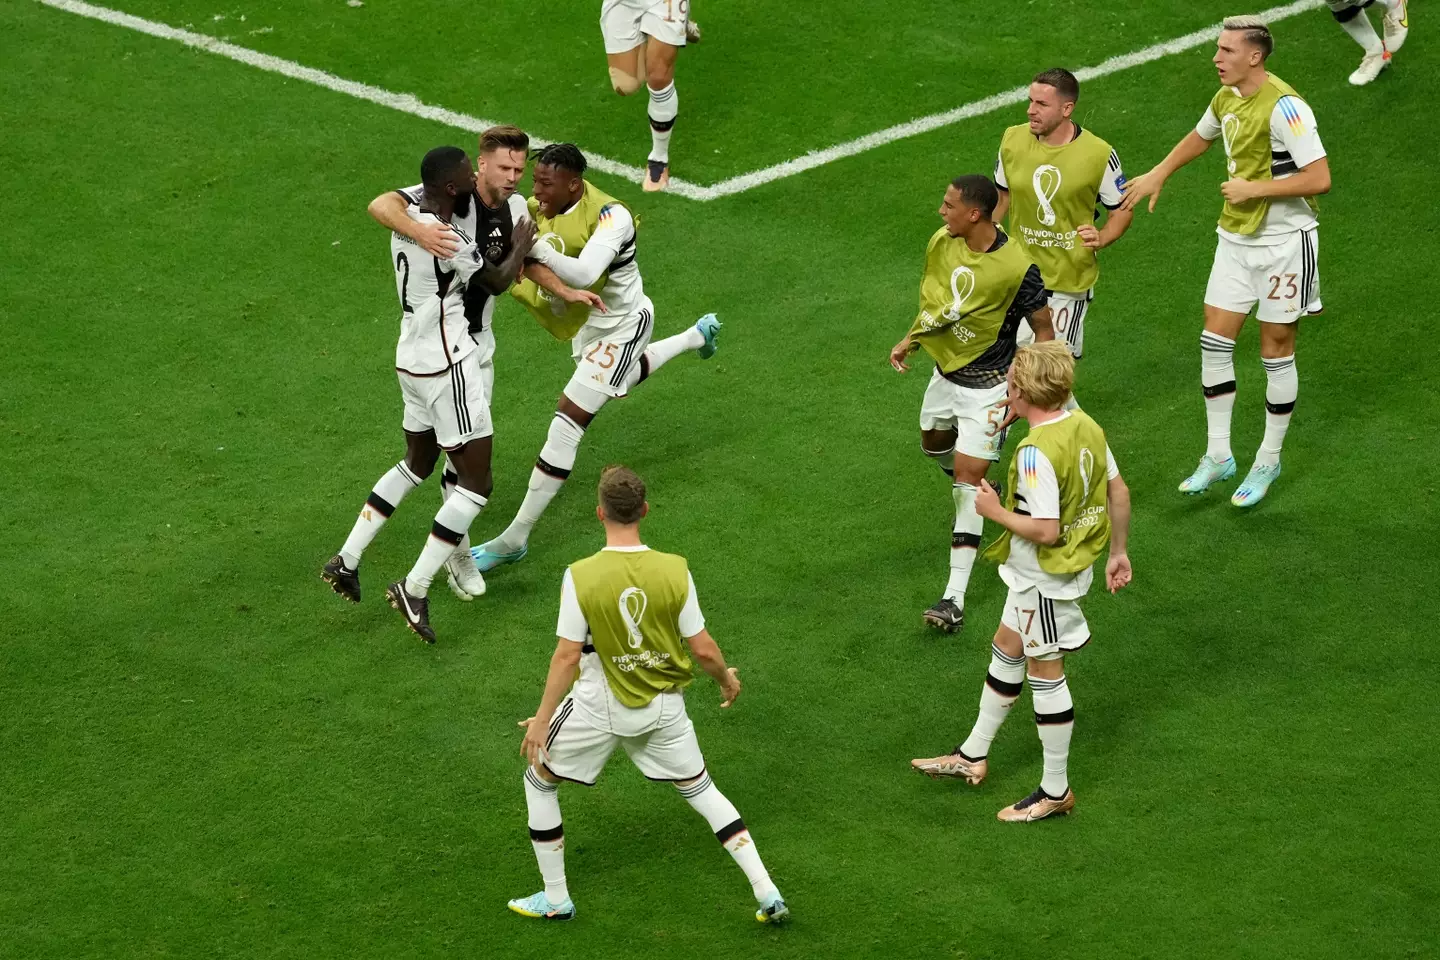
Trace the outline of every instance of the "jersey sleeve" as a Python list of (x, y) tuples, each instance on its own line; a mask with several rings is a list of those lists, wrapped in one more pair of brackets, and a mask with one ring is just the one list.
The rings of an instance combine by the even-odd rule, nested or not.
[(678, 627), (681, 636), (687, 640), (701, 633), (705, 628), (705, 621), (700, 609), (693, 576), (687, 573), (688, 583), (688, 594), (678, 619)]
[(1098, 197), (1100, 203), (1108, 210), (1118, 209), (1124, 199), (1123, 188), (1126, 181), (1118, 154), (1112, 149), (1101, 181)]
[(1278, 100), (1271, 116), (1271, 141), (1280, 143), (1290, 155), (1297, 169), (1302, 169), (1327, 155), (1319, 136), (1314, 113), (1308, 104), (1298, 97), (1287, 95)]
[(997, 158), (993, 180), (998, 189), (1009, 191), (1008, 180), (1005, 175), (1003, 163), (1003, 150), (997, 153)]
[(1053, 466), (1046, 456), (1035, 445), (1027, 445), (1020, 448), (1017, 454), (1018, 459), (1017, 508), (1023, 504), (1024, 510), (1016, 510), (1037, 519), (1060, 519), (1060, 506), (1058, 482)]
[(411, 187), (397, 189), (393, 191), (412, 205), (419, 205), (423, 199), (423, 184), (419, 184)]
[(1205, 113), (1195, 128), (1195, 132), (1205, 140), (1212, 141), (1221, 136), (1222, 130), (1221, 125), (1211, 106), (1207, 106)]
[(1113, 480), (1120, 476), (1118, 465), (1112, 452), (1107, 443), (1106, 449), (1107, 463), (1107, 480)]
[(559, 614), (556, 633), (559, 638), (583, 644), (587, 640), (589, 632), (587, 621), (580, 606), (570, 570), (567, 568), (563, 578)]
[(634, 240), (635, 232), (634, 220), (628, 210), (618, 203), (611, 203), (601, 209), (596, 229), (577, 258), (564, 255), (546, 245), (536, 244), (530, 254), (552, 269), (563, 282), (577, 288), (590, 288), (614, 262), (619, 251)]
[(481, 254), (477, 244), (469, 238), (464, 238), (465, 243), (446, 263), (455, 271), (462, 281), (468, 282), (475, 274), (485, 268), (486, 263)]
[(510, 195), (507, 201), (507, 205), (512, 225), (516, 224), (525, 219), (532, 219), (530, 214), (528, 205), (524, 199), (517, 193)]
[(1029, 317), (1048, 304), (1048, 293), (1038, 266), (1030, 264), (1013, 303), (1023, 316)]

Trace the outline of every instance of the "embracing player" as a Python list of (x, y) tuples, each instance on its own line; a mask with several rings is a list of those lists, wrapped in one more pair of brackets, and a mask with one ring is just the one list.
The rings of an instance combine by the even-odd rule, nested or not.
[(564, 574), (555, 648), (538, 711), (525, 722), (521, 751), (529, 763), (524, 775), (529, 831), (545, 888), (534, 895), (508, 902), (511, 910), (529, 917), (566, 921), (576, 916), (564, 869), (564, 836), (557, 791), (561, 780), (593, 787), (617, 744), (648, 779), (670, 783), (704, 819), (747, 877), (758, 904), (756, 919), (767, 924), (785, 920), (790, 912), (763, 864), (744, 820), (711, 780), (682, 694), (693, 678), (692, 657), (721, 687), (724, 708), (732, 705), (741, 692), (741, 683), (706, 628), (686, 559), (649, 549), (640, 538), (639, 523), (648, 512), (643, 481), (626, 467), (610, 466), (600, 476), (596, 514), (604, 527), (607, 544), (599, 553), (571, 565)]
[[(994, 215), (997, 222), (1009, 214), (1010, 234), (1039, 269), (1049, 292), (1049, 304), (1056, 338), (1066, 342), (1077, 359), (1083, 354), (1084, 326), (1098, 273), (1096, 252), (1116, 242), (1129, 229), (1134, 213), (1120, 210), (1124, 177), (1119, 158), (1110, 144), (1074, 121), (1073, 115), (1080, 92), (1079, 82), (1069, 70), (1053, 68), (1036, 75), (1029, 89), (1028, 123), (1010, 127), (1003, 133), (994, 179), (1002, 195)], [(1022, 345), (1035, 340), (1028, 324), (1023, 324), (1016, 341)], [(1101, 205), (1109, 212), (1103, 225), (1098, 230), (1094, 223)]]
[(1295, 351), (1299, 320), (1322, 310), (1319, 290), (1317, 196), (1330, 191), (1331, 174), (1312, 110), (1293, 88), (1265, 69), (1275, 42), (1267, 26), (1256, 16), (1225, 19), (1214, 58), (1223, 85), (1196, 126), (1157, 167), (1125, 184), (1125, 210), (1149, 196), (1152, 212), (1165, 183), (1176, 170), (1205, 153), (1216, 139), (1223, 140), (1229, 178), (1220, 187), (1225, 202), (1217, 229), (1219, 239), (1205, 297), (1201, 376), (1208, 421), (1208, 447), (1196, 470), (1179, 485), (1182, 493), (1199, 494), (1237, 472), (1229, 438), (1236, 386), (1233, 354), (1239, 331), (1253, 308), (1260, 323), (1260, 351), (1267, 378), (1265, 435), (1249, 473), (1230, 499), (1238, 507), (1259, 504), (1281, 471), (1280, 454), (1299, 390)]
[[(533, 528), (572, 471), (585, 430), (608, 401), (626, 396), (630, 389), (681, 353), (694, 351), (704, 360), (714, 355), (721, 323), (710, 313), (682, 333), (651, 344), (655, 307), (645, 292), (638, 264), (635, 220), (626, 206), (584, 179), (585, 157), (573, 144), (552, 144), (541, 151), (535, 162), (533, 210), (540, 234), (527, 259), (524, 280), (513, 293), (556, 338), (571, 340), (576, 369), (562, 393), (523, 500), (513, 521), (499, 536), (472, 551), (481, 572), (524, 558)], [(599, 293), (600, 305), (571, 304), (568, 310), (537, 286), (537, 282)]]
[(458, 547), (491, 493), (492, 430), (487, 384), (481, 361), (487, 348), (482, 342), (490, 330), (474, 335), (463, 304), (469, 284), (481, 285), (493, 296), (505, 292), (515, 280), (537, 231), (528, 217), (513, 226), (513, 251), (499, 264), (487, 261), (473, 237), (457, 222), (472, 215), (475, 173), (468, 156), (459, 147), (439, 147), (427, 153), (421, 164), (422, 195), (407, 215), (422, 223), (446, 222), (460, 243), (456, 254), (447, 258), (434, 257), (401, 233), (392, 233), (390, 260), (402, 311), (395, 363), (404, 402), (405, 459), (386, 473), (374, 487), (341, 551), (323, 566), (322, 576), (337, 593), (356, 603), (362, 598), (358, 570), (362, 553), (402, 500), (432, 472), (443, 448), (457, 472), (457, 483), (436, 514), (429, 539), (406, 579), (389, 584), (386, 599), (405, 616), (407, 627), (429, 643), (436, 640), (428, 615), (428, 591), (433, 578)]
[(690, 0), (602, 0), (601, 25), (612, 87), (621, 96), (633, 95), (644, 85), (649, 95), (648, 116), (652, 137), (652, 148), (647, 158), (647, 174), (642, 188), (648, 192), (664, 191), (669, 181), (669, 143), (678, 112), (678, 97), (674, 82), (675, 65), (681, 48), (700, 39), (699, 27), (689, 19)]
[(965, 175), (951, 182), (938, 212), (945, 224), (932, 235), (927, 248), (917, 317), (904, 338), (890, 352), (891, 366), (906, 373), (909, 354), (923, 348), (936, 365), (920, 409), (922, 449), (952, 475), (956, 517), (952, 533), (949, 580), (942, 598), (922, 615), (926, 623), (951, 633), (963, 627), (965, 594), (984, 522), (975, 509), (976, 492), (991, 463), (999, 459), (1007, 413), (1005, 377), (1016, 349), (1016, 335), (1022, 321), (1029, 320), (1037, 340), (1053, 340), (1050, 309), (1040, 270), (992, 220), (1000, 193), (984, 175)]
[(1113, 594), (1131, 581), (1132, 569), (1126, 552), (1130, 519), (1130, 497), (1102, 430), (1084, 411), (1063, 409), (1073, 387), (1074, 360), (1061, 343), (1039, 343), (1019, 349), (1007, 379), (1010, 408), (1030, 426), (1010, 465), (1004, 505), (986, 483), (977, 501), (981, 514), (1005, 529), (985, 555), (1000, 562), (1000, 575), (1009, 590), (992, 646), (992, 659), (981, 694), (979, 714), (969, 737), (948, 755), (912, 760), (912, 768), (931, 777), (956, 777), (978, 786), (987, 776), (989, 747), (1029, 677), (1044, 761), (1041, 785), (1030, 795), (997, 813), (1001, 821), (1028, 822), (1070, 812), (1076, 802), (1068, 780), (1068, 756), (1075, 710), (1064, 672), (1063, 657), (1087, 645), (1091, 633), (1079, 604), (1091, 585), (1094, 565), (1108, 545), (1107, 586)]

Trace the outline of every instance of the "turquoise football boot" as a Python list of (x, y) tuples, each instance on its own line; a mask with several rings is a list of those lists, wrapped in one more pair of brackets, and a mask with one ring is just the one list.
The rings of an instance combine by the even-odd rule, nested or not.
[(508, 901), (508, 906), (511, 911), (526, 917), (550, 920), (566, 921), (574, 919), (576, 912), (572, 899), (566, 898), (563, 903), (557, 904), (551, 903), (543, 890), (531, 896)]
[(1244, 480), (1232, 496), (1231, 501), (1233, 505), (1243, 508), (1252, 507), (1265, 498), (1271, 485), (1281, 472), (1281, 466), (1278, 462), (1268, 465), (1254, 464)]
[(698, 349), (697, 354), (700, 359), (709, 359), (714, 356), (718, 349), (717, 340), (722, 324), (714, 313), (708, 313), (700, 318), (694, 326), (701, 334), (704, 339), (704, 344)]
[(1180, 492), (1192, 495), (1204, 493), (1212, 484), (1233, 477), (1236, 472), (1236, 465), (1233, 457), (1220, 461), (1216, 461), (1208, 455), (1203, 456), (1195, 471), (1178, 486)]
[(471, 554), (474, 559), (476, 566), (481, 573), (487, 573), (499, 566), (516, 563), (523, 559), (528, 554), (528, 545), (523, 545), (516, 551), (505, 553), (501, 553), (492, 549), (492, 545), (498, 542), (493, 540), (478, 547), (472, 547)]

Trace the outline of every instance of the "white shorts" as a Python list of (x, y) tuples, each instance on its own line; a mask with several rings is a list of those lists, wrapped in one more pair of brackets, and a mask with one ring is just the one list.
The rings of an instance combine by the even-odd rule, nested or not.
[(622, 746), (642, 774), (652, 780), (674, 782), (692, 780), (704, 772), (705, 764), (692, 723), (686, 712), (682, 693), (667, 693), (656, 698), (663, 700), (657, 725), (635, 736), (621, 736), (592, 721), (588, 712), (568, 696), (557, 710), (549, 728), (545, 766), (556, 777), (590, 786), (595, 784), (617, 744)]
[(604, 0), (600, 19), (606, 54), (616, 54), (628, 52), (641, 44), (646, 35), (674, 47), (686, 46), (686, 30), (690, 0)]
[(998, 462), (1005, 432), (1000, 429), (1006, 414), (1007, 387), (1003, 382), (994, 387), (981, 389), (962, 387), (946, 379), (936, 368), (926, 390), (922, 403), (920, 426), (922, 431), (953, 430), (957, 433), (956, 451), (967, 456)]
[(1028, 658), (1040, 660), (1055, 660), (1086, 645), (1092, 636), (1078, 601), (1072, 600), (1054, 600), (1044, 597), (1034, 587), (1023, 591), (1009, 590), (1001, 622), (1021, 636), (1024, 655)]
[(1321, 313), (1318, 270), (1318, 227), (1293, 233), (1278, 245), (1253, 245), (1237, 243), (1222, 236), (1218, 240), (1215, 256), (1205, 295), (1204, 304), (1247, 316), (1257, 305), (1256, 317), (1263, 322), (1292, 323), (1304, 316)]
[(479, 363), (479, 351), (473, 351), (447, 371), (433, 376), (417, 376), (397, 371), (404, 405), (402, 427), (408, 434), (434, 431), (439, 445), (445, 450), (453, 450), (472, 440), (494, 435), (489, 400), (493, 386), (494, 371), (493, 362)]
[(641, 368), (640, 362), (653, 334), (653, 305), (648, 297), (643, 297), (638, 309), (614, 326), (597, 330), (587, 323), (576, 335), (572, 342), (572, 351), (576, 364), (576, 369), (564, 391), (565, 395), (588, 412), (595, 414), (608, 399), (623, 397), (639, 379)]
[[(1083, 354), (1084, 324), (1093, 295), (1093, 290), (1078, 294), (1051, 292), (1047, 301), (1051, 314), (1051, 319), (1056, 339), (1067, 343), (1073, 356), (1078, 360)], [(1034, 334), (1028, 320), (1022, 320), (1017, 332), (1017, 346), (1025, 346), (1034, 342)]]

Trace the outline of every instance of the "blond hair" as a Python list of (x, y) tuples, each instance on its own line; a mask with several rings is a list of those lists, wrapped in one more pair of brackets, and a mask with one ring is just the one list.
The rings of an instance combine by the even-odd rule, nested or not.
[(529, 151), (529, 138), (521, 129), (513, 125), (495, 125), (482, 132), (479, 139), (479, 154), (484, 155), (501, 148), (521, 152)]
[(626, 525), (637, 523), (643, 517), (646, 498), (646, 489), (643, 480), (628, 467), (616, 464), (607, 466), (602, 470), (598, 486), (598, 500), (604, 510), (606, 519), (614, 523)]
[(1262, 18), (1252, 15), (1227, 17), (1222, 23), (1222, 31), (1243, 31), (1245, 41), (1262, 52), (1262, 61), (1268, 57), (1274, 48), (1274, 39), (1267, 25)]
[(1024, 401), (1042, 410), (1056, 410), (1061, 408), (1072, 394), (1074, 379), (1074, 358), (1065, 342), (1052, 340), (1030, 344), (1018, 349), (1014, 358), (1011, 374), (1015, 390)]

